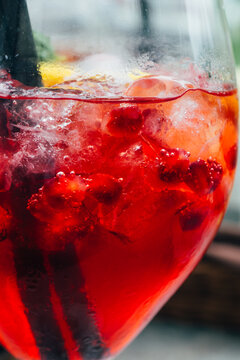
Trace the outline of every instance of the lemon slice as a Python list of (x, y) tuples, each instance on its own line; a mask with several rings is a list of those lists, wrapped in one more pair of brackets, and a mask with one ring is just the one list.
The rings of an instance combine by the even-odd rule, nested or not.
[(42, 77), (43, 85), (46, 87), (51, 87), (55, 85), (63, 82), (68, 78), (73, 75), (73, 70), (68, 67), (65, 66), (60, 63), (56, 62), (44, 62), (40, 64), (39, 69), (40, 73)]
[(138, 69), (134, 69), (133, 72), (129, 72), (128, 75), (131, 79), (135, 81), (136, 80), (141, 79), (141, 78), (150, 76), (150, 74), (146, 72), (142, 72), (142, 71)]

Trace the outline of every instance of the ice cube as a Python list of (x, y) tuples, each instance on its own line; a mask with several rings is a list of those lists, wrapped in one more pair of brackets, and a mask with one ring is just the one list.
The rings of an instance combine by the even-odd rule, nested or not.
[(153, 107), (149, 107), (143, 111), (142, 115), (144, 120), (143, 133), (150, 137), (156, 138), (163, 125), (163, 123), (167, 121), (167, 120), (161, 107), (162, 106), (151, 106)]
[(10, 162), (12, 168), (21, 168), (24, 174), (41, 174), (50, 173), (54, 171), (54, 162), (53, 151), (50, 143), (40, 135), (28, 130), (28, 131), (23, 134), (18, 134), (19, 144), (19, 149), (12, 157)]
[(220, 106), (217, 98), (212, 95), (204, 93), (200, 91), (190, 91), (174, 101), (162, 103), (163, 111), (167, 121), (163, 123), (162, 128), (158, 136), (165, 141), (169, 147), (177, 147), (191, 153), (191, 159), (196, 160), (200, 157), (203, 158), (208, 158), (209, 154), (213, 156), (218, 155), (220, 147), (219, 139), (225, 119), (220, 115)]
[(77, 173), (86, 174), (91, 173), (95, 170), (99, 170), (102, 164), (102, 155), (101, 151), (102, 141), (102, 135), (100, 131), (101, 119), (101, 105), (75, 101), (75, 103), (71, 110), (71, 112), (68, 116), (68, 123), (64, 122), (60, 124), (57, 133), (58, 140), (55, 144), (56, 163), (57, 169), (67, 172), (75, 171)]
[(190, 88), (193, 88), (193, 85), (191, 83), (183, 81), (178, 81), (166, 76), (145, 76), (145, 77), (137, 80), (129, 86), (126, 92), (126, 96), (137, 97), (156, 97), (163, 98), (179, 96), (185, 92)]

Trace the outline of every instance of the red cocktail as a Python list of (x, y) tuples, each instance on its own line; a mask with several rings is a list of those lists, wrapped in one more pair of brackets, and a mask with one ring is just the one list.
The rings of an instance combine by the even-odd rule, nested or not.
[(182, 283), (202, 256), (217, 230), (226, 208), (236, 166), (238, 101), (235, 90), (207, 91), (186, 82), (181, 82), (167, 77), (149, 76), (126, 85), (125, 97), (113, 99), (107, 96), (112, 89), (106, 81), (92, 79), (83, 81), (80, 86), (96, 90), (99, 95), (94, 98), (83, 97), (80, 91), (71, 89), (80, 83), (74, 81), (62, 85), (60, 90), (33, 90), (27, 95), (23, 91), (13, 98), (3, 93), (1, 103), (1, 117), (0, 234), (0, 285), (1, 289), (0, 310), (0, 337), (3, 344), (18, 358), (33, 359), (45, 358), (96, 359), (106, 358), (119, 352), (144, 326)]

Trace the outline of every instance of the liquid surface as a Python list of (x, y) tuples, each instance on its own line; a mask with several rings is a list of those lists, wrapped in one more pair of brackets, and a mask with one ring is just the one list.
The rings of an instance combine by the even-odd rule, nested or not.
[(148, 77), (136, 80), (126, 89), (126, 97), (113, 99), (104, 95), (107, 85), (97, 81), (91, 86), (84, 82), (81, 86), (94, 91), (95, 98), (82, 98), (78, 90), (68, 91), (75, 83), (68, 83), (59, 90), (32, 90), (31, 94), (19, 91), (10, 84), (7, 91), (2, 91), (0, 106), (1, 125), (0, 132), (1, 159), (0, 180), (0, 340), (14, 356), (24, 359), (103, 359), (115, 355), (131, 341), (176, 290), (197, 264), (216, 232), (226, 208), (235, 170), (237, 153), (237, 127), (238, 105), (236, 91), (230, 90), (212, 93), (173, 80)]

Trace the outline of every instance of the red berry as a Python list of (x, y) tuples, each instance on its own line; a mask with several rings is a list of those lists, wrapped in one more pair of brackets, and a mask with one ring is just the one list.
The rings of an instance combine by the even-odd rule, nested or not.
[(223, 176), (223, 169), (221, 164), (216, 161), (212, 160), (213, 159), (209, 159), (207, 160), (209, 172), (210, 191), (210, 192), (215, 190), (217, 188), (221, 181)]
[(199, 207), (199, 204), (195, 204), (194, 206), (190, 204), (190, 205), (184, 207), (179, 213), (179, 219), (180, 225), (183, 231), (190, 231), (195, 230), (201, 226), (203, 222), (206, 218), (208, 214), (208, 208), (206, 207)]
[(137, 106), (130, 106), (126, 107), (116, 108), (111, 111), (109, 123), (108, 121), (107, 126), (108, 130), (113, 136), (118, 137), (123, 137), (123, 136), (127, 137), (136, 135), (140, 130), (142, 126), (143, 122), (143, 118), (141, 112)]
[(85, 197), (85, 192), (87, 187), (80, 176), (71, 176), (71, 175), (67, 177), (63, 174), (59, 173), (58, 176), (48, 181), (38, 192), (32, 196), (28, 203), (28, 208), (32, 214), (37, 218), (42, 221), (50, 222), (54, 222), (55, 216), (57, 213), (61, 213), (64, 216), (74, 212), (74, 209), (79, 209), (81, 206)]
[(189, 154), (185, 151), (181, 149), (162, 149), (160, 152), (160, 163), (158, 169), (158, 174), (161, 180), (165, 182), (175, 182), (182, 181), (186, 174), (188, 170), (189, 164)]
[(112, 176), (107, 174), (94, 174), (96, 175), (92, 175), (89, 179), (89, 191), (100, 203), (111, 204), (118, 200), (120, 196), (122, 191), (122, 187), (118, 180)]
[(83, 180), (80, 176), (65, 176), (65, 174), (61, 172), (57, 174), (57, 177), (50, 180), (44, 185), (43, 190), (43, 194), (49, 204), (53, 207), (57, 207), (58, 209), (63, 208), (67, 205), (74, 206), (76, 207), (80, 205), (85, 197), (86, 185)]
[(222, 179), (223, 174), (223, 170), (222, 165), (215, 161), (210, 159), (207, 161), (201, 160), (203, 159), (199, 159), (192, 163), (189, 168), (189, 171), (185, 179), (186, 184), (194, 191), (202, 195), (206, 195), (210, 193), (215, 190), (220, 183)]
[(47, 182), (37, 193), (32, 196), (28, 202), (28, 209), (33, 217), (38, 220), (38, 223), (34, 225), (37, 229), (38, 235), (36, 242), (40, 248), (50, 251), (52, 250), (63, 249), (67, 243), (74, 241), (79, 241), (85, 237), (90, 230), (94, 227), (97, 220), (95, 216), (91, 212), (85, 202), (86, 189), (87, 187), (80, 176), (72, 175), (68, 176), (68, 177), (63, 174), (58, 174), (58, 176)]
[(235, 169), (237, 164), (237, 154), (238, 150), (237, 145), (238, 144), (233, 145), (227, 153), (225, 157), (225, 159), (227, 167), (230, 171)]
[(199, 193), (208, 193), (209, 189), (209, 175), (207, 163), (206, 161), (199, 159), (191, 164), (189, 168), (189, 172), (187, 177), (186, 178), (186, 182), (189, 187), (195, 191)]

